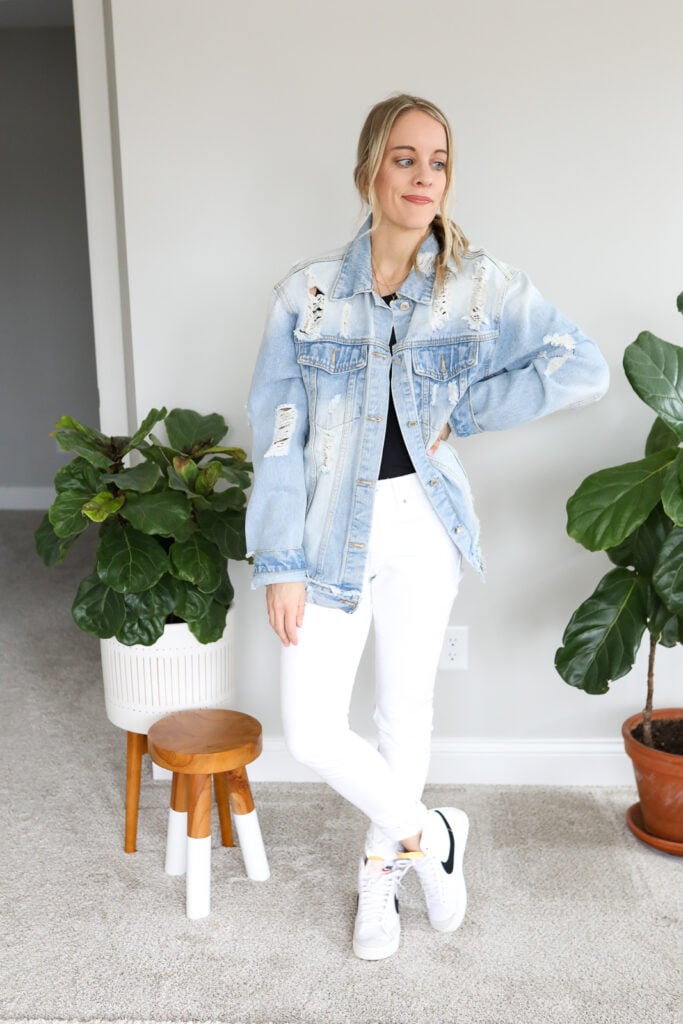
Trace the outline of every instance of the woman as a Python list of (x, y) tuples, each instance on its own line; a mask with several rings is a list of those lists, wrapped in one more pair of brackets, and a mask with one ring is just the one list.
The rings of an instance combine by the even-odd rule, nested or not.
[[(254, 586), (265, 585), (269, 621), (282, 643), (282, 707), (285, 736), (292, 755), (312, 768), (371, 819), (359, 872), (359, 897), (353, 942), (355, 955), (368, 960), (390, 956), (400, 944), (397, 884), (411, 865), (420, 878), (432, 927), (448, 933), (461, 925), (467, 904), (462, 862), (468, 831), (467, 814), (458, 808), (427, 809), (420, 799), (428, 771), (434, 681), (445, 628), (458, 587), (463, 557), (482, 573), (477, 524), (467, 477), (447, 437), (506, 428), (563, 408), (597, 400), (607, 388), (607, 368), (594, 343), (538, 294), (526, 276), (479, 250), (473, 251), (446, 211), (453, 178), (453, 142), (447, 119), (433, 103), (401, 94), (373, 106), (361, 131), (354, 181), (370, 214), (353, 241), (339, 251), (296, 265), (276, 287), (249, 399), (256, 481), (247, 512), (247, 545), (254, 558)], [(348, 729), (348, 711), (355, 674), (372, 621), (376, 639), (376, 749)]]

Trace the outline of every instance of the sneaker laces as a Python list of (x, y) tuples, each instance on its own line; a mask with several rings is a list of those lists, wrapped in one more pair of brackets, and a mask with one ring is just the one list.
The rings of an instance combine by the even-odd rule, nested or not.
[[(359, 914), (363, 922), (382, 919), (387, 905), (393, 898), (410, 863), (399, 861), (388, 862), (371, 856), (367, 858), (366, 866), (361, 875), (359, 886)], [(370, 870), (366, 869), (368, 864), (371, 864)]]

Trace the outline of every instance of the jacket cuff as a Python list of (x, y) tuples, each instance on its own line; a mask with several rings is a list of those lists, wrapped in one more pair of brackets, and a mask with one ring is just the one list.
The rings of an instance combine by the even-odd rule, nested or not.
[(304, 554), (302, 548), (253, 552), (254, 566), (254, 571), (252, 583), (252, 589), (269, 584), (281, 582), (298, 582), (307, 580), (307, 569)]

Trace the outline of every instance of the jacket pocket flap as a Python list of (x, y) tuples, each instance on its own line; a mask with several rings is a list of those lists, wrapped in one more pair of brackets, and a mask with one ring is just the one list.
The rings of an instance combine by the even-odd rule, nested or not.
[(344, 373), (364, 367), (367, 361), (367, 347), (359, 345), (349, 345), (334, 341), (313, 341), (297, 343), (297, 362), (301, 365), (319, 368), (331, 373)]
[(478, 358), (478, 339), (468, 338), (444, 344), (443, 342), (427, 347), (413, 349), (413, 365), (416, 373), (439, 381), (450, 380), (463, 371), (475, 365)]

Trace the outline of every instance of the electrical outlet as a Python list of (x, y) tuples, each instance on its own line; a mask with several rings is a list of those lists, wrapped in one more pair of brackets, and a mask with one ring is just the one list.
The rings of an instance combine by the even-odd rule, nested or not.
[(468, 627), (462, 626), (448, 626), (445, 632), (443, 646), (438, 667), (444, 671), (466, 670), (468, 666)]

